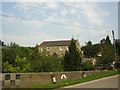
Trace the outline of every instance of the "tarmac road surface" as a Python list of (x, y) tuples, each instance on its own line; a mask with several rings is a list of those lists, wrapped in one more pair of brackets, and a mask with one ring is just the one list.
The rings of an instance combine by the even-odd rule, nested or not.
[[(118, 75), (114, 75), (116, 76), (112, 76), (104, 78), (91, 81), (79, 84), (69, 86), (61, 88), (61, 89), (68, 88), (118, 88)], [(120, 78), (120, 75), (119, 76)]]

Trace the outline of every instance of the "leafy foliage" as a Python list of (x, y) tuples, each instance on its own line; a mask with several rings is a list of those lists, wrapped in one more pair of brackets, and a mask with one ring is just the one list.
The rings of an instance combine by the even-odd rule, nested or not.
[[(82, 49), (84, 53), (84, 57), (88, 57), (89, 58), (93, 57), (97, 59), (97, 62), (96, 67), (99, 69), (108, 69), (111, 65), (114, 60), (115, 62), (115, 49), (112, 43), (111, 44), (111, 39), (110, 41), (108, 34), (105, 39), (104, 37), (100, 42), (101, 43), (95, 44), (93, 45), (91, 41), (88, 41), (85, 46), (82, 47)], [(120, 47), (120, 40), (118, 39), (115, 44), (116, 44), (117, 58), (119, 61), (120, 59), (120, 49), (119, 51)], [(101, 53), (101, 56), (98, 56), (98, 53)], [(116, 62), (116, 64), (120, 64), (118, 62), (120, 61)]]
[(120, 60), (120, 39), (116, 40), (115, 42), (117, 54), (117, 59)]
[(83, 57), (91, 58), (97, 56), (97, 53), (101, 52), (100, 51), (100, 45), (99, 44), (95, 44), (93, 45), (91, 41), (86, 42), (86, 45), (81, 48), (84, 53), (85, 56)]
[(95, 70), (95, 66), (93, 66), (91, 61), (85, 61), (87, 62), (82, 62), (81, 67), (81, 71), (84, 71)]
[(6, 46), (3, 41), (0, 40), (0, 46)]
[(76, 71), (80, 70), (81, 61), (82, 57), (81, 59), (82, 56), (79, 50), (76, 45), (76, 39), (75, 41), (72, 37), (72, 39), (69, 46), (69, 51), (66, 51), (65, 55), (64, 56), (64, 62), (63, 60), (64, 66), (64, 70), (67, 71)]
[(51, 56), (47, 56), (43, 54), (38, 53), (38, 45), (37, 45), (34, 47), (21, 47), (18, 45), (14, 43), (12, 43), (8, 46), (5, 47), (7, 48), (3, 48), (2, 51), (3, 68), (3, 70), (1, 71), (6, 72), (43, 72), (58, 71), (63, 71), (63, 67), (62, 62), (63, 59), (58, 57), (57, 55)]
[(101, 64), (101, 67), (103, 67), (103, 69), (107, 69), (112, 63), (115, 59), (114, 53), (114, 49), (113, 45), (112, 45), (110, 40), (108, 35), (106, 38), (106, 39), (101, 40), (101, 48), (102, 56), (98, 58), (98, 64)]
[(16, 65), (14, 67), (13, 65), (8, 63), (9, 62), (5, 62), (3, 65), (3, 72), (25, 72), (29, 71), (30, 67), (30, 64), (28, 64), (26, 58), (24, 57), (25, 58), (21, 58), (17, 55), (15, 59), (15, 61)]
[(47, 56), (43, 55), (45, 56), (39, 56), (39, 58), (35, 60), (31, 61), (31, 66), (34, 72), (49, 72), (54, 71), (55, 72), (59, 71), (63, 71), (62, 59), (57, 56)]
[[(71, 38), (71, 42), (69, 46), (69, 50), (67, 51), (66, 52), (63, 58), (57, 57), (59, 56), (55, 54), (52, 56), (38, 53), (38, 45), (37, 45), (34, 47), (22, 47), (18, 45), (15, 43), (10, 43), (9, 45), (5, 45), (0, 39), (0, 45), (4, 47), (0, 49), (0, 53), (2, 50), (2, 54), (0, 54), (1, 59), (2, 57), (2, 62), (3, 68), (2, 72), (49, 72), (65, 71), (70, 71), (87, 70), (94, 70), (96, 66), (97, 69), (108, 69), (109, 67), (115, 59), (115, 49), (109, 38), (109, 36), (106, 36), (108, 37), (102, 39), (99, 44), (92, 44), (91, 40), (87, 42), (85, 46), (82, 47), (82, 49), (84, 53), (84, 57), (89, 57), (87, 58), (95, 57), (97, 61), (97, 63), (95, 67), (92, 66), (91, 62), (85, 62), (81, 64), (81, 58), (82, 56), (80, 52), (76, 46), (76, 40), (72, 39)], [(119, 39), (115, 42), (117, 54), (117, 60), (118, 60), (115, 64), (116, 69), (117, 68), (120, 68), (119, 66), (120, 62), (120, 41)], [(100, 56), (96, 55), (100, 52), (102, 53), (102, 56)], [(1, 70), (1, 66), (0, 68)]]

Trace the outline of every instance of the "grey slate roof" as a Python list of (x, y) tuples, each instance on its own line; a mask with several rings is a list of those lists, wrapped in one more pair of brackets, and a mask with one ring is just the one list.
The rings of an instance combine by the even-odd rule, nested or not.
[(40, 44), (40, 46), (69, 46), (70, 45), (70, 41), (72, 40), (64, 40), (60, 41), (45, 41)]
[(1, 46), (0, 44), (0, 49), (6, 48), (6, 46)]
[(0, 50), (1, 49), (4, 47), (0, 46)]
[(91, 61), (95, 59), (93, 58), (83, 58), (82, 60), (83, 62), (87, 61)]

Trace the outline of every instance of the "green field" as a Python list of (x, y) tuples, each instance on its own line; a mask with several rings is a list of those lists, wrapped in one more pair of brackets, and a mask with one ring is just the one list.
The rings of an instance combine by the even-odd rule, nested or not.
[(107, 72), (96, 74), (91, 75), (86, 77), (73, 80), (64, 81), (62, 82), (58, 82), (55, 84), (51, 83), (47, 84), (44, 84), (33, 87), (31, 88), (59, 88), (65, 86), (76, 84), (85, 82), (98, 79), (101, 78), (110, 76), (115, 75), (119, 73), (120, 73), (120, 72), (116, 71), (109, 71)]

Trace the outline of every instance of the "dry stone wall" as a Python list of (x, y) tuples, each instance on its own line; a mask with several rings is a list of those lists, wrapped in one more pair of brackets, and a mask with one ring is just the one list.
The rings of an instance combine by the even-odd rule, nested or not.
[[(43, 73), (45, 72), (35, 73), (2, 73), (2, 87), (5, 88), (28, 88), (33, 87), (37, 85), (43, 84), (52, 83), (51, 74), (54, 74), (56, 78), (56, 81), (59, 82), (67, 80), (73, 80), (79, 78), (83, 77), (82, 76), (82, 73), (83, 71), (74, 71), (72, 72), (49, 72)], [(97, 73), (107, 72), (105, 71), (84, 71), (85, 72), (87, 76)]]

